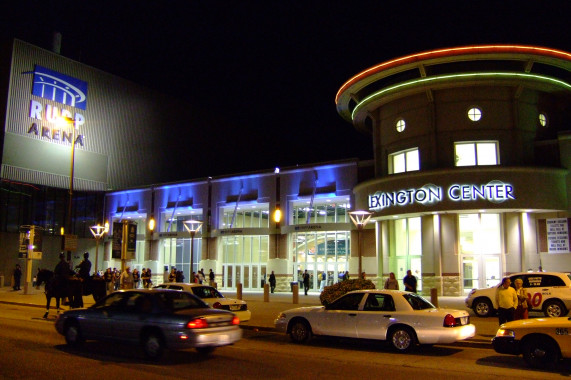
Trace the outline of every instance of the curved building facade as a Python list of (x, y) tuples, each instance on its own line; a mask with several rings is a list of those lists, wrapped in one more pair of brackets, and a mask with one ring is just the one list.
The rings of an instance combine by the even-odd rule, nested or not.
[(359, 184), (354, 188), (356, 208), (373, 212), (370, 234), (374, 234), (379, 278), (394, 272), (400, 280), (409, 268), (419, 278), (423, 294), (435, 287), (443, 295), (463, 295), (473, 288), (493, 286), (506, 274), (540, 268), (557, 271), (571, 271), (571, 254), (569, 248), (569, 181), (571, 112), (571, 54), (549, 48), (504, 45), (500, 46), (472, 46), (437, 50), (415, 54), (379, 64), (356, 75), (345, 83), (337, 93), (336, 102), (338, 113), (356, 128), (371, 134), (374, 150), (375, 178)]

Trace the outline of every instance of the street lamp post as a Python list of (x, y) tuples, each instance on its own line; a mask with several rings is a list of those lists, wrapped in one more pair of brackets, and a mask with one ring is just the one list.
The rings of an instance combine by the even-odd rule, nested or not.
[(108, 223), (106, 223), (105, 226), (98, 225), (90, 227), (91, 232), (95, 238), (96, 240), (96, 246), (95, 265), (95, 272), (97, 275), (98, 267), (98, 249), (99, 241), (108, 231)]
[(194, 238), (197, 232), (199, 232), (202, 227), (203, 223), (202, 221), (194, 220), (187, 220), (183, 222), (184, 227), (189, 233), (191, 237), (191, 241), (190, 264), (190, 279), (191, 283), (194, 283), (193, 265), (194, 257)]
[[(65, 125), (73, 127), (72, 128), (71, 152), (70, 165), (69, 197), (68, 200), (67, 215), (65, 229), (67, 234), (71, 234), (72, 218), (72, 201), (73, 197), (74, 177), (75, 155), (75, 143), (77, 128), (76, 122), (72, 118), (65, 116), (61, 116), (59, 119), (59, 123)], [(70, 261), (71, 259), (71, 251), (67, 251), (67, 260)], [(65, 242), (65, 235), (64, 237), (64, 244)]]
[(362, 240), (361, 233), (365, 226), (371, 218), (372, 213), (367, 211), (358, 210), (356, 211), (349, 212), (349, 215), (352, 221), (358, 229), (358, 278), (360, 278), (362, 274), (362, 248), (361, 250)]

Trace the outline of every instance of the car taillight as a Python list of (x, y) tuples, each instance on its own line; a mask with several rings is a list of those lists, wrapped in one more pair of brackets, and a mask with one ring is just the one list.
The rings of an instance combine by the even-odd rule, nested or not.
[(451, 314), (447, 314), (444, 319), (444, 323), (443, 326), (446, 327), (453, 327), (457, 325), (456, 323), (456, 319)]
[(197, 318), (192, 320), (187, 323), (187, 328), (192, 329), (197, 329), (204, 328), (208, 327), (208, 323), (205, 319), (201, 318)]
[(232, 320), (232, 325), (239, 325), (240, 321), (238, 317), (237, 316), (233, 316), (235, 317)]
[(222, 304), (220, 302), (216, 302), (211, 306), (214, 308), (218, 309), (222, 309)]

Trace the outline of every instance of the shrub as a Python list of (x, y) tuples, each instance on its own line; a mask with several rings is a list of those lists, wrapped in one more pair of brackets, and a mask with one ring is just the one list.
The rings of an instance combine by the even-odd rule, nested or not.
[(355, 279), (349, 279), (351, 280), (342, 281), (337, 283), (330, 286), (326, 286), (320, 296), (320, 300), (323, 305), (326, 305), (332, 302), (336, 299), (345, 294), (351, 291), (365, 289), (375, 289), (375, 286), (373, 282), (369, 280)]

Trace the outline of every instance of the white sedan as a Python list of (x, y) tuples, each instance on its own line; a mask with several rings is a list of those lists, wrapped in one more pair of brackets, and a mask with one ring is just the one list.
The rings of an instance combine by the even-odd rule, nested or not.
[(201, 284), (169, 282), (153, 287), (156, 288), (161, 288), (186, 291), (192, 293), (213, 308), (227, 310), (232, 312), (237, 315), (241, 322), (245, 322), (249, 321), (251, 317), (251, 313), (248, 309), (247, 302), (237, 299), (227, 298), (218, 291), (218, 290), (211, 286)]
[(304, 307), (288, 310), (280, 313), (275, 321), (276, 330), (289, 334), (294, 343), (303, 343), (313, 335), (318, 335), (383, 340), (387, 340), (398, 352), (407, 352), (419, 344), (438, 344), (451, 343), (473, 337), (475, 333), (475, 326), (470, 323), (468, 311), (437, 308), (419, 295), (409, 292), (390, 290), (360, 290), (347, 293), (327, 306)]

